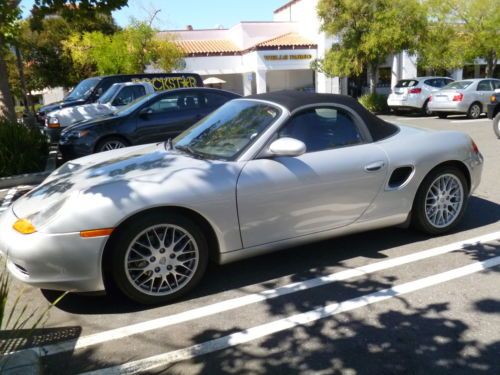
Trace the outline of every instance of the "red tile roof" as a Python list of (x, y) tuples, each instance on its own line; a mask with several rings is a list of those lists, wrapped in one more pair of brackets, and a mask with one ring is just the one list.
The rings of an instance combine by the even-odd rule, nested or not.
[(316, 43), (306, 38), (299, 34), (294, 32), (291, 32), (286, 34), (278, 36), (267, 41), (257, 44), (257, 47), (290, 47), (311, 46), (316, 46)]

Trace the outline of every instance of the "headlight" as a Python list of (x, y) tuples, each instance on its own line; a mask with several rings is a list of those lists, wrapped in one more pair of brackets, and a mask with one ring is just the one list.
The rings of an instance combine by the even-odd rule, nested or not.
[(26, 218), (19, 219), (14, 223), (13, 228), (20, 233), (25, 234), (31, 234), (37, 231), (37, 227), (38, 228), (48, 223), (61, 209), (67, 201), (68, 197), (65, 197), (46, 208), (36, 213), (31, 215)]
[(71, 138), (74, 139), (81, 138), (86, 136), (89, 134), (89, 130), (72, 130), (74, 131), (70, 131), (64, 134), (65, 137), (71, 139)]
[(50, 128), (60, 128), (60, 123), (58, 118), (56, 117), (48, 117), (46, 120), (46, 126)]

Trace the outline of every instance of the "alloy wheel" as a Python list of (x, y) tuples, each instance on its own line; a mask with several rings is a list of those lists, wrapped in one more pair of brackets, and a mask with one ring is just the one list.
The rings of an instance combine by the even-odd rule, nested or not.
[(125, 273), (131, 285), (140, 292), (153, 296), (164, 296), (178, 291), (188, 284), (196, 272), (199, 262), (199, 251), (194, 237), (184, 229), (178, 226), (170, 224), (163, 224), (150, 227), (144, 230), (133, 239), (125, 254)]
[(126, 147), (124, 143), (120, 141), (114, 140), (113, 141), (109, 141), (104, 144), (101, 148), (101, 151), (109, 151)]
[(443, 174), (436, 178), (430, 186), (426, 194), (425, 209), (426, 218), (430, 224), (436, 228), (443, 228), (448, 226), (456, 220), (460, 213), (464, 200), (464, 190), (461, 182), (459, 178), (453, 174)]

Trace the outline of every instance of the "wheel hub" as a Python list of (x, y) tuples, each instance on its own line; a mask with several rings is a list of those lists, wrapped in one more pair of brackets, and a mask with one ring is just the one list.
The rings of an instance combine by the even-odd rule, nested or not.
[(464, 193), (463, 187), (461, 182), (454, 174), (446, 174), (436, 178), (429, 188), (426, 197), (425, 212), (428, 222), (436, 228), (442, 228), (451, 224), (455, 221), (459, 214), (463, 205)]
[(163, 295), (170, 294), (180, 289), (191, 280), (197, 268), (199, 259), (197, 246), (193, 237), (186, 231), (178, 226), (165, 224), (151, 227), (141, 232), (131, 243), (127, 251), (125, 261), (125, 269), (128, 280), (138, 291), (151, 295)]

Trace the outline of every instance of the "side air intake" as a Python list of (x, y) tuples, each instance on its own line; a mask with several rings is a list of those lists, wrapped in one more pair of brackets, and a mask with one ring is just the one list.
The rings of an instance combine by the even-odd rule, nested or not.
[(406, 166), (404, 167), (400, 167), (394, 170), (389, 180), (388, 187), (391, 189), (395, 189), (403, 185), (409, 178), (413, 170), (414, 169), (410, 166)]

